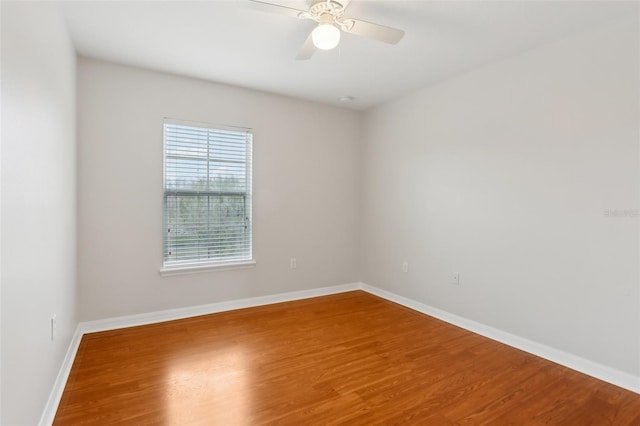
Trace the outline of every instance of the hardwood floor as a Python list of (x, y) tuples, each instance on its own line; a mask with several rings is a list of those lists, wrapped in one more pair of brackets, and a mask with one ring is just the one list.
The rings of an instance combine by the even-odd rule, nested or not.
[(84, 335), (54, 422), (58, 425), (93, 424), (176, 425), (228, 425), (407, 424), (416, 425), (487, 424), (640, 425), (640, 396), (360, 291), (203, 316), (164, 323)]

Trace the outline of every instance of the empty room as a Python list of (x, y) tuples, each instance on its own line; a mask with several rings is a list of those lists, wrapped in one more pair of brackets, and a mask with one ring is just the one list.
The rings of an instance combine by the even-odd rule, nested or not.
[(1, 1), (0, 292), (0, 425), (351, 425), (392, 424), (425, 425), (482, 424), (640, 425), (640, 2), (631, 1), (224, 0), (220, 1)]

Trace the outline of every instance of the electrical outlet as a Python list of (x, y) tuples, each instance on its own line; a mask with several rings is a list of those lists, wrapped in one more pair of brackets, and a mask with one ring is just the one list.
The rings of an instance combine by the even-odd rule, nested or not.
[(459, 272), (453, 272), (451, 276), (451, 284), (458, 285), (460, 284), (460, 276)]
[(50, 337), (52, 341), (53, 341), (56, 335), (57, 317), (55, 313), (54, 315), (51, 316), (50, 321)]
[(295, 258), (291, 258), (290, 261), (290, 269), (296, 269), (297, 267), (297, 259)]
[(403, 261), (402, 266), (402, 271), (403, 273), (407, 273), (409, 268), (409, 263), (407, 261)]

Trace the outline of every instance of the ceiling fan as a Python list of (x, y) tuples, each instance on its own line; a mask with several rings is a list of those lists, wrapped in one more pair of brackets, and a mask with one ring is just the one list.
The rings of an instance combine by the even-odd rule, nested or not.
[(296, 58), (302, 60), (311, 58), (316, 49), (329, 50), (334, 48), (339, 44), (341, 31), (392, 44), (398, 43), (404, 35), (404, 31), (389, 27), (360, 20), (344, 17), (345, 10), (352, 0), (310, 0), (310, 6), (308, 10), (302, 10), (258, 0), (249, 0), (254, 7), (265, 11), (278, 13), (299, 19), (312, 20), (318, 23), (306, 40)]

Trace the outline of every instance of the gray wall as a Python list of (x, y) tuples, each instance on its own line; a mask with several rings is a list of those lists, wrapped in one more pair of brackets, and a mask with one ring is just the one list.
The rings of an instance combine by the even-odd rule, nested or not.
[[(358, 281), (359, 177), (359, 115), (355, 112), (238, 88), (111, 64), (89, 59), (80, 59), (78, 72), (79, 168), (79, 271), (81, 320), (90, 320), (348, 283)], [(163, 150), (162, 129), (163, 117), (253, 128), (254, 257), (258, 264), (255, 268), (164, 277), (159, 275), (162, 259), (162, 178)], [(289, 269), (289, 257), (297, 257), (297, 270)]]
[[(1, 412), (0, 423), (8, 425), (37, 423), (76, 327), (76, 234), (75, 73), (76, 59), (74, 50), (61, 19), (51, 5), (26, 2), (20, 3), (2, 2), (2, 63), (1, 224), (1, 275), (2, 291), (1, 314)], [(50, 316), (57, 314), (57, 336), (50, 340)]]
[[(364, 118), (362, 159), (362, 281), (370, 284), (522, 337), (637, 375), (639, 371), (638, 235), (639, 153), (638, 16), (634, 16), (536, 49), (424, 89), (368, 112)], [(460, 286), (449, 284), (452, 272), (460, 272)], [(409, 273), (400, 272), (403, 259), (409, 262)]]

